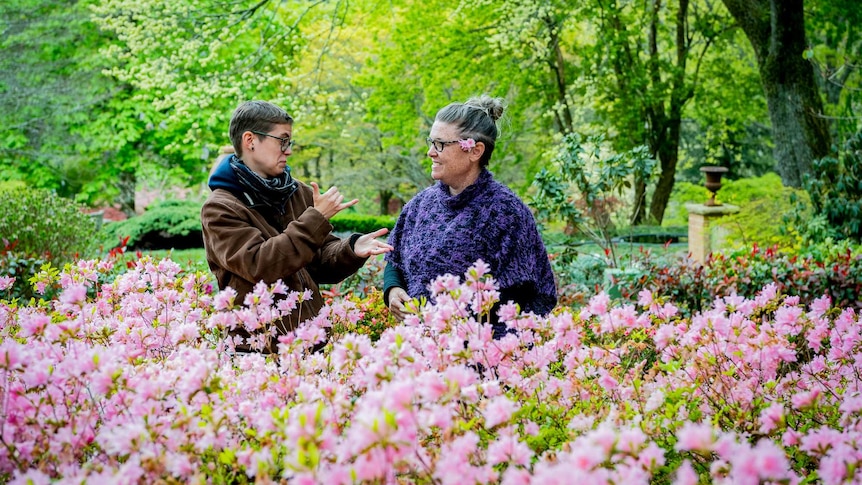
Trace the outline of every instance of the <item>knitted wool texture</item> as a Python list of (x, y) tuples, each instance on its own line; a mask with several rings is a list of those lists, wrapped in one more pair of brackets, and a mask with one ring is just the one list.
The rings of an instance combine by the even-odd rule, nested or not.
[(462, 276), (470, 266), (480, 259), (490, 266), (490, 274), (496, 279), (501, 290), (520, 286), (533, 287), (535, 296), (529, 301), (518, 301), (523, 310), (545, 315), (556, 305), (556, 289), (549, 259), (532, 214), (524, 203), (507, 187), (494, 180), (490, 172), (484, 169), (476, 182), (457, 195), (450, 195), (448, 186), (439, 182), (421, 192), (406, 204), (389, 238), (395, 250), (387, 255), (387, 262), (400, 270), (407, 285), (406, 291), (411, 297), (430, 296), (429, 283), (437, 277), (446, 274)]

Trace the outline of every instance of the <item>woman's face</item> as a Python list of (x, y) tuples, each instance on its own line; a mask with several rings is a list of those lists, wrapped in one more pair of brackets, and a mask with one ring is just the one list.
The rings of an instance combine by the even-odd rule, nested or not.
[[(479, 157), (475, 153), (475, 149), (464, 152), (458, 143), (451, 143), (444, 146), (439, 153), (433, 145), (429, 147), (427, 153), (432, 161), (431, 175), (434, 180), (438, 180), (450, 187), (452, 195), (459, 193), (477, 180), (480, 173)], [(451, 124), (435, 121), (428, 136), (433, 140), (447, 142), (459, 140), (461, 136), (457, 128)]]
[(283, 173), (287, 164), (286, 160), (292, 153), (292, 149), (288, 146), (282, 151), (282, 141), (276, 138), (292, 139), (292, 124), (276, 124), (267, 132), (269, 136), (258, 135), (247, 131), (243, 136), (244, 147), (242, 159), (249, 168), (259, 175), (265, 178), (277, 177)]

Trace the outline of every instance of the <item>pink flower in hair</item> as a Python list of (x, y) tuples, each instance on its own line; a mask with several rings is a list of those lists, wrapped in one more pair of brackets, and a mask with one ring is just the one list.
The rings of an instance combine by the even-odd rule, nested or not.
[(459, 144), (462, 150), (466, 152), (469, 151), (476, 146), (476, 141), (472, 138), (469, 138), (465, 139), (459, 140)]

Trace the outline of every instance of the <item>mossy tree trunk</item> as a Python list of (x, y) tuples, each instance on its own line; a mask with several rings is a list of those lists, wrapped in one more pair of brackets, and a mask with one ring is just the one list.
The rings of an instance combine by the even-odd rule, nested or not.
[(722, 0), (741, 27), (754, 48), (763, 87), (767, 100), (774, 141), (774, 155), (779, 173), (785, 186), (800, 187), (804, 176), (811, 171), (812, 160), (828, 155), (831, 142), (828, 120), (823, 116), (823, 104), (814, 74), (814, 67), (803, 57), (807, 46), (805, 33), (804, 0)]

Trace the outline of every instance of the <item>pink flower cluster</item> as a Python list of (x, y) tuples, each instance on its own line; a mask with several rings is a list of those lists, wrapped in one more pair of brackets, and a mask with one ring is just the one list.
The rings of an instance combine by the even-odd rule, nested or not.
[(462, 150), (463, 151), (467, 152), (469, 151), (476, 146), (476, 141), (472, 138), (466, 138), (468, 139), (463, 139), (459, 140), (459, 145)]
[[(307, 296), (286, 293), (282, 284), (259, 285), (241, 307), (230, 290), (211, 295), (208, 275), (184, 272), (174, 262), (143, 259), (108, 285), (96, 286), (103, 263), (83, 261), (57, 276), (64, 290), (48, 304), (0, 301), (0, 481), (12, 483), (123, 483), (252, 481), (294, 483), (452, 483), (553, 484), (557, 483), (646, 484), (659, 480), (680, 484), (859, 483), (862, 477), (862, 321), (854, 310), (835, 308), (824, 298), (807, 308), (767, 287), (754, 298), (726, 297), (693, 318), (682, 318), (671, 302), (645, 291), (636, 306), (615, 306), (603, 292), (579, 309), (560, 308), (547, 318), (521, 313), (515, 304), (501, 305), (498, 317), (518, 332), (493, 341), (488, 317), (500, 295), (485, 263), (479, 261), (461, 278), (449, 274), (431, 283), (433, 300), (417, 308), (404, 324), (390, 326), (376, 342), (364, 335), (338, 332), (339, 322), (357, 322), (362, 318), (352, 300), (336, 301), (292, 335), (280, 338), (278, 355), (234, 354), (228, 330), (241, 327), (269, 332), (274, 320), (300, 307)], [(329, 341), (321, 352), (310, 351), (327, 333)]]

